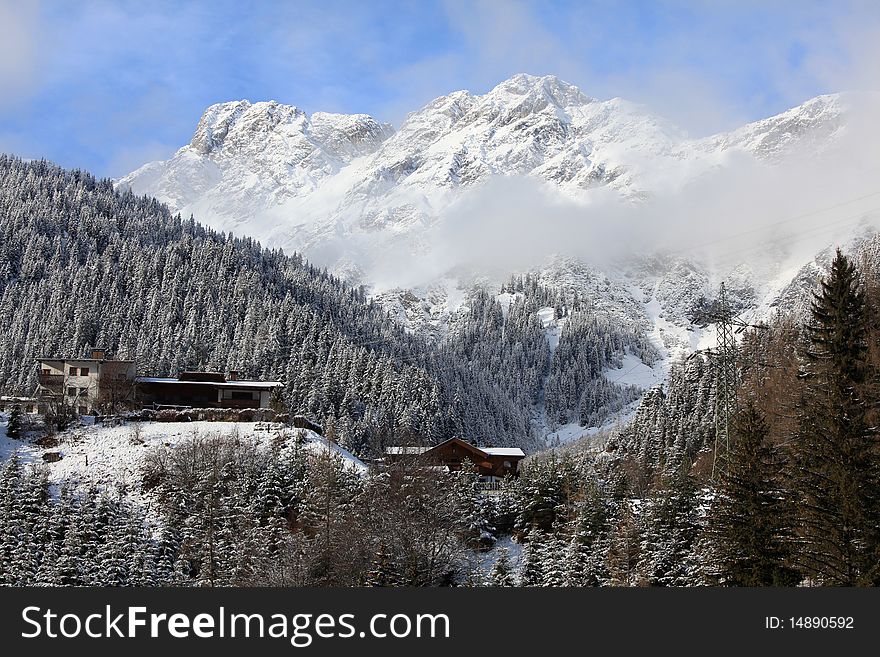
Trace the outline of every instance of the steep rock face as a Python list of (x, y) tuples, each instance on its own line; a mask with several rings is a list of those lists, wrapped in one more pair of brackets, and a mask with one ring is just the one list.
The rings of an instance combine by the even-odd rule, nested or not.
[(309, 116), (301, 109), (272, 101), (255, 103), (239, 101), (213, 105), (205, 111), (189, 144), (183, 147), (169, 161), (149, 163), (121, 180), (119, 185), (140, 193), (149, 193), (177, 210), (192, 213), (221, 228), (260, 235), (261, 215), (288, 199), (309, 194), (324, 179), (337, 173), (352, 160), (373, 152), (392, 132), (391, 127), (364, 115), (346, 115), (317, 112)]
[(753, 153), (763, 159), (776, 162), (796, 149), (821, 151), (835, 141), (844, 127), (845, 103), (840, 94), (833, 94), (816, 97), (797, 107), (772, 117), (754, 122), (728, 133), (717, 135), (695, 142), (697, 148), (708, 152), (735, 149)]
[[(552, 76), (539, 77), (518, 75), (502, 83), (482, 97), (460, 92), (439, 98), (408, 117), (398, 132), (379, 149), (366, 169), (372, 172), (392, 172), (395, 182), (404, 186), (423, 189), (452, 188), (474, 184), (494, 175), (530, 175), (574, 191), (610, 183), (623, 174), (628, 154), (672, 155), (674, 146), (683, 138), (674, 128), (635, 105), (619, 99), (600, 101), (588, 97), (575, 87)], [(384, 176), (368, 174), (358, 183), (365, 184)]]

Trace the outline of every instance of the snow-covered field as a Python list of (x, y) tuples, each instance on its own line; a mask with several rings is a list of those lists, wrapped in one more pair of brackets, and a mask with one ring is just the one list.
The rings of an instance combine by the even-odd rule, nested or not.
[(306, 438), (305, 448), (316, 453), (329, 448), (340, 456), (348, 466), (361, 473), (366, 472), (368, 466), (336, 444), (330, 443), (314, 432), (252, 422), (130, 422), (126, 425), (114, 427), (82, 425), (56, 435), (59, 444), (54, 447), (42, 447), (30, 441), (9, 438), (6, 433), (7, 416), (0, 415), (0, 459), (6, 461), (16, 453), (23, 463), (44, 463), (43, 455), (57, 451), (61, 457), (59, 461), (46, 464), (50, 483), (54, 488), (65, 482), (100, 487), (110, 485), (123, 488), (135, 496), (139, 486), (140, 469), (147, 454), (157, 448), (172, 449), (183, 441), (195, 438), (237, 438), (267, 445), (280, 436), (292, 439), (294, 432), (303, 431)]
[(621, 368), (607, 368), (603, 371), (603, 375), (608, 381), (622, 385), (633, 385), (646, 390), (663, 382), (666, 377), (665, 361), (660, 361), (655, 368), (646, 364), (637, 356), (627, 353), (621, 359)]

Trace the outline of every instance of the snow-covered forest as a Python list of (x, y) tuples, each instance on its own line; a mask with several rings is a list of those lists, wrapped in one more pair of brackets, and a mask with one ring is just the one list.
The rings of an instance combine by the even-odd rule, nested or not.
[[(744, 332), (739, 348), (738, 407), (723, 468), (716, 469), (713, 358), (700, 354), (673, 365), (667, 384), (648, 391), (630, 423), (579, 443), (534, 454), (492, 495), (479, 491), (476, 474), (399, 466), (352, 469), (337, 452), (305, 449), (304, 433), (256, 442), (229, 436), (198, 436), (146, 445), (120, 432), (120, 440), (133, 440), (143, 454), (127, 481), (50, 480), (52, 466), (14, 456), (32, 437), (20, 412), (2, 418), (6, 459), (0, 472), (0, 582), (15, 585), (627, 585), (875, 585), (880, 582), (880, 455), (876, 430), (880, 351), (880, 261), (869, 247), (858, 260), (838, 253), (806, 317), (777, 316), (766, 327)], [(47, 164), (0, 157), (0, 310), (7, 328), (0, 337), (0, 386), (5, 395), (34, 392), (34, 358), (45, 353), (77, 353), (96, 343), (137, 361), (142, 372), (170, 375), (187, 366), (283, 380), (282, 410), (307, 414), (355, 455), (371, 458), (386, 444), (431, 443), (459, 435), (477, 444), (537, 447), (531, 426), (541, 409), (555, 422), (593, 423), (636, 398), (639, 391), (602, 379), (602, 371), (630, 353), (649, 363), (657, 354), (646, 338), (582, 307), (578, 299), (539, 285), (530, 277), (513, 277), (498, 296), (474, 289), (466, 314), (441, 344), (408, 334), (363, 295), (300, 259), (174, 216), (156, 201), (115, 191), (111, 183)], [(558, 345), (549, 341), (537, 311), (548, 308), (562, 322)], [(88, 441), (67, 431), (52, 440)]]
[[(48, 164), (0, 156), (0, 308), (8, 327), (0, 338), (0, 390), (5, 394), (32, 394), (36, 384), (34, 358), (44, 355), (78, 355), (91, 345), (103, 345), (121, 358), (135, 358), (141, 373), (166, 376), (187, 368), (226, 371), (285, 382), (282, 406), (333, 426), (341, 443), (361, 455), (386, 442), (435, 442), (456, 435), (487, 445), (518, 445), (534, 450), (532, 418), (547, 381), (548, 406), (560, 421), (602, 419), (635, 396), (633, 391), (603, 381), (600, 370), (629, 349), (635, 353), (651, 353), (643, 338), (589, 315), (573, 301), (575, 318), (561, 339), (557, 358), (552, 358), (534, 311), (544, 305), (562, 306), (563, 301), (529, 281), (516, 283), (518, 295), (506, 317), (498, 300), (475, 289), (465, 324), (440, 346), (403, 331), (358, 289), (352, 289), (297, 256), (263, 248), (253, 240), (220, 233), (174, 215), (154, 200), (114, 191), (110, 181), (99, 181), (84, 172), (67, 172)], [(570, 375), (577, 381), (577, 391), (559, 382)]]

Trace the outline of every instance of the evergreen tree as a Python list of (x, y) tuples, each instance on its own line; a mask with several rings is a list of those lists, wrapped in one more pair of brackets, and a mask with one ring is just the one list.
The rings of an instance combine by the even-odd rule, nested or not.
[(810, 346), (806, 354), (803, 411), (795, 443), (795, 465), (794, 480), (800, 494), (799, 513), (802, 536), (799, 558), (807, 572), (825, 585), (851, 585), (876, 583), (880, 577), (878, 534), (880, 523), (880, 498), (878, 494), (878, 453), (876, 432), (868, 418), (869, 409), (864, 396), (867, 386), (876, 376), (867, 363), (867, 320), (864, 287), (855, 265), (838, 250), (830, 269), (812, 303), (810, 323), (807, 328)]
[(612, 530), (609, 547), (607, 552), (606, 563), (610, 579), (608, 584), (612, 586), (634, 586), (640, 584), (638, 568), (641, 555), (641, 527), (633, 512), (629, 500), (619, 505), (620, 511)]
[(473, 547), (489, 547), (494, 541), (494, 528), (490, 524), (484, 511), (482, 497), (477, 489), (478, 477), (478, 470), (469, 459), (465, 459), (459, 470), (452, 474), (451, 494), (453, 495), (456, 513), (459, 519), (459, 532), (462, 539), (465, 543)]
[(498, 555), (489, 574), (490, 581), (493, 586), (506, 587), (510, 587), (515, 585), (513, 570), (510, 561), (509, 549), (501, 547), (498, 551)]
[(553, 531), (546, 534), (540, 546), (539, 557), (541, 564), (541, 571), (542, 577), (540, 585), (547, 587), (560, 587), (566, 584), (566, 564), (565, 537), (560, 527), (554, 527)]
[(540, 530), (536, 529), (529, 533), (528, 541), (524, 544), (522, 559), (522, 565), (519, 585), (525, 587), (530, 587), (541, 586), (544, 580), (543, 563), (543, 554), (545, 538), (545, 534)]
[(607, 582), (608, 576), (606, 557), (610, 544), (610, 536), (612, 513), (611, 505), (596, 482), (592, 482), (587, 491), (585, 498), (579, 506), (569, 547), (566, 583), (571, 586), (600, 586)]
[(21, 438), (23, 431), (23, 415), (20, 407), (16, 405), (11, 409), (6, 428), (6, 433), (8, 437), (16, 439)]
[(711, 582), (735, 586), (789, 586), (797, 583), (801, 578), (792, 565), (791, 552), (794, 536), (791, 505), (781, 485), (782, 462), (776, 451), (766, 442), (768, 428), (763, 416), (752, 403), (747, 403), (735, 418), (733, 436), (726, 469), (722, 475), (709, 511), (704, 541), (705, 572)]
[(640, 567), (649, 585), (656, 586), (688, 586), (696, 584), (699, 580), (697, 552), (697, 543), (700, 531), (697, 488), (694, 478), (685, 472), (678, 472), (673, 478), (669, 486), (656, 491), (648, 502), (642, 546), (642, 563)]
[(375, 587), (386, 587), (399, 585), (399, 577), (393, 562), (392, 557), (383, 541), (379, 546), (377, 550), (370, 569), (367, 574), (365, 585)]

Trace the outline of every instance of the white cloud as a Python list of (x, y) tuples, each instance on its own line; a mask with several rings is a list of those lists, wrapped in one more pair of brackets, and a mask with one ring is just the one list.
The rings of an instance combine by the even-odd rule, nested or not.
[(387, 285), (419, 286), (457, 268), (497, 277), (536, 268), (554, 254), (572, 256), (600, 267), (638, 253), (668, 252), (703, 261), (723, 271), (747, 262), (759, 268), (787, 260), (798, 264), (835, 241), (847, 240), (861, 224), (876, 226), (880, 223), (880, 191), (874, 182), (880, 173), (880, 130), (874, 118), (880, 114), (880, 95), (852, 97), (845, 130), (832, 148), (817, 151), (812, 145), (790, 152), (786, 160), (771, 165), (743, 152), (729, 152), (723, 159), (683, 185), (668, 184), (677, 179), (673, 171), (665, 171), (666, 183), (653, 190), (647, 200), (636, 203), (624, 201), (616, 192), (606, 188), (592, 189), (584, 201), (569, 200), (551, 185), (532, 178), (498, 177), (466, 190), (424, 237), (431, 250), (408, 259), (401, 249), (392, 261), (380, 261), (370, 272), (369, 279)]

